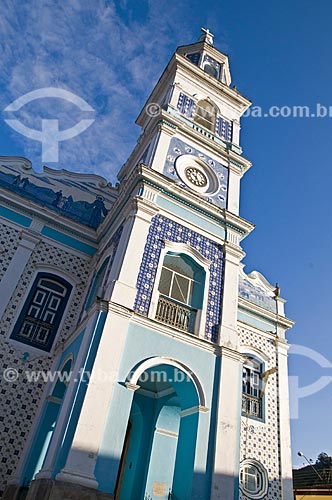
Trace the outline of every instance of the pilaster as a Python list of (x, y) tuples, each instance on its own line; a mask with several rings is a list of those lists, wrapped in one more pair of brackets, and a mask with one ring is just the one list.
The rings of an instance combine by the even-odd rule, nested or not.
[(62, 406), (54, 433), (42, 468), (36, 476), (36, 480), (51, 478), (53, 475), (55, 464), (58, 457), (60, 445), (65, 435), (68, 424), (76, 409), (75, 404), (80, 387), (80, 383), (84, 380), (84, 369), (82, 369), (85, 365), (93, 337), (94, 332), (98, 323), (99, 312), (94, 311), (86, 324), (85, 331), (81, 347), (76, 360)]
[(165, 160), (169, 146), (171, 138), (176, 133), (176, 127), (168, 123), (164, 120), (160, 120), (158, 124), (158, 132), (155, 149), (151, 159), (151, 168), (162, 173), (163, 169)]
[(216, 423), (215, 451), (212, 477), (211, 500), (234, 500), (237, 498), (235, 493), (238, 486), (239, 456), (240, 444), (241, 387), (243, 358), (241, 354), (227, 348), (223, 347), (222, 351), (220, 379), (216, 382), (219, 387)]
[(229, 211), (237, 215), (239, 214), (240, 190), (240, 185), (241, 175), (239, 169), (233, 168), (231, 162), (229, 165), (228, 192), (228, 196), (227, 207)]
[(279, 415), (280, 435), (279, 433), (280, 447), (280, 463), (281, 471), (280, 471), (282, 490), (282, 500), (293, 500), (293, 494), (292, 473), (291, 452), (290, 422), (289, 401), (288, 372), (288, 361), (287, 359), (289, 346), (286, 341), (280, 339), (276, 339), (276, 349), (278, 364), (278, 393)]
[(223, 288), (222, 311), (222, 317), (219, 338), (219, 345), (224, 346), (230, 349), (238, 349), (237, 319), (238, 307), (238, 292), (239, 266), (240, 262), (244, 255), (244, 254), (240, 247), (229, 241), (224, 244), (224, 279)]
[(137, 292), (136, 283), (139, 270), (152, 218), (158, 213), (158, 207), (153, 203), (154, 193), (150, 193), (150, 190), (145, 189), (142, 195), (152, 199), (135, 198), (132, 203), (132, 210), (127, 219), (120, 240), (116, 256), (113, 264), (114, 274), (110, 278), (112, 281), (111, 289), (107, 292), (107, 297), (114, 302), (132, 310)]
[(104, 326), (102, 335), (96, 355), (88, 386), (76, 428), (75, 433), (65, 466), (60, 473), (56, 476), (56, 480), (83, 485), (92, 488), (99, 487), (94, 474), (99, 449), (101, 445), (106, 421), (114, 390), (118, 383), (118, 370), (124, 347), (126, 336), (128, 317), (124, 315), (120, 315), (109, 313)]
[(21, 233), (21, 238), (19, 241), (19, 245), (1, 281), (1, 286), (2, 292), (0, 295), (0, 317), (2, 316), (13, 293), (31, 255), (41, 238), (37, 232), (29, 230), (23, 230)]

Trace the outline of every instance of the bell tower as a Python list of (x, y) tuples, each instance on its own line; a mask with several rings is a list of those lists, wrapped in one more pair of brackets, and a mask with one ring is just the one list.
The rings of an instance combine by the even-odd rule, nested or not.
[(208, 30), (202, 29), (203, 34), (197, 43), (179, 47), (170, 61), (142, 110), (136, 122), (143, 130), (137, 146), (120, 172), (119, 177), (121, 181), (137, 163), (141, 162), (172, 180), (182, 187), (198, 194), (205, 200), (221, 208), (225, 208), (236, 215), (239, 210), (239, 183), (241, 177), (252, 164), (241, 156), (242, 152), (239, 142), (240, 136), (240, 117), (252, 103), (231, 86), (231, 77), (228, 56), (218, 51), (213, 45), (213, 36)]
[(228, 56), (214, 48), (214, 36), (204, 28), (198, 43), (178, 47), (137, 118), (141, 133), (136, 146), (117, 176), (120, 182), (115, 200), (95, 235), (96, 252), (89, 263), (92, 269), (88, 288), (81, 304), (76, 326), (54, 354), (53, 366), (60, 370), (65, 360), (73, 360), (72, 376), (68, 386), (62, 388), (61, 406), (54, 419), (51, 438), (45, 419), (54, 389), (51, 385), (44, 399), (19, 467), (5, 500), (17, 500), (18, 486), (29, 486), (27, 500), (61, 500), (67, 498), (134, 500), (234, 500), (243, 499), (292, 500), (286, 330), (293, 325), (284, 315), (284, 300), (260, 273), (245, 274), (241, 262), (244, 256), (240, 243), (255, 227), (239, 215), (240, 181), (252, 164), (243, 156), (240, 144), (240, 118), (252, 103), (232, 86)]

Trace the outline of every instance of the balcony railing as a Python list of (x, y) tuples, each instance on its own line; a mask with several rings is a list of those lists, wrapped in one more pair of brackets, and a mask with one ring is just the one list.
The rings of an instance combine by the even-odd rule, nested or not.
[(247, 394), (243, 394), (242, 397), (242, 413), (246, 415), (247, 416), (252, 416), (258, 418), (262, 418), (262, 402), (261, 398), (255, 397)]
[(155, 319), (162, 322), (186, 332), (193, 333), (194, 331), (197, 310), (187, 306), (178, 303), (170, 299), (160, 295), (158, 302), (156, 314)]

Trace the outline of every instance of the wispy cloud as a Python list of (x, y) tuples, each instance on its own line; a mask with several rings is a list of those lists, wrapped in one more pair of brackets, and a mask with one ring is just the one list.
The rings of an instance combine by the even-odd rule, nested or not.
[[(192, 41), (191, 27), (180, 19), (178, 2), (162, 0), (131, 1), (73, 0), (58, 3), (51, 0), (3, 0), (0, 9), (0, 54), (2, 62), (0, 104), (2, 110), (11, 102), (23, 94), (42, 87), (55, 87), (67, 89), (86, 100), (96, 111), (94, 124), (82, 134), (60, 144), (59, 163), (50, 166), (88, 172), (92, 171), (113, 179), (132, 148), (139, 133), (134, 121), (165, 65), (178, 44)], [(81, 117), (79, 110), (58, 99), (49, 99), (44, 102), (32, 102), (19, 112), (20, 119), (33, 128), (41, 129), (41, 118), (58, 118), (61, 130), (74, 125)], [(41, 169), (41, 145), (12, 131), (2, 122), (3, 133), (18, 144), (18, 154), (23, 154), (31, 159), (36, 169)]]

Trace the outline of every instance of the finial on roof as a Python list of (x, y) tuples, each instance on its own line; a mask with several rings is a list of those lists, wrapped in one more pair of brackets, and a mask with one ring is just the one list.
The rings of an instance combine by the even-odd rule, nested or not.
[(203, 34), (200, 36), (199, 41), (204, 41), (209, 44), (212, 45), (213, 45), (213, 41), (214, 35), (208, 30), (210, 29), (201, 28), (201, 30)]

